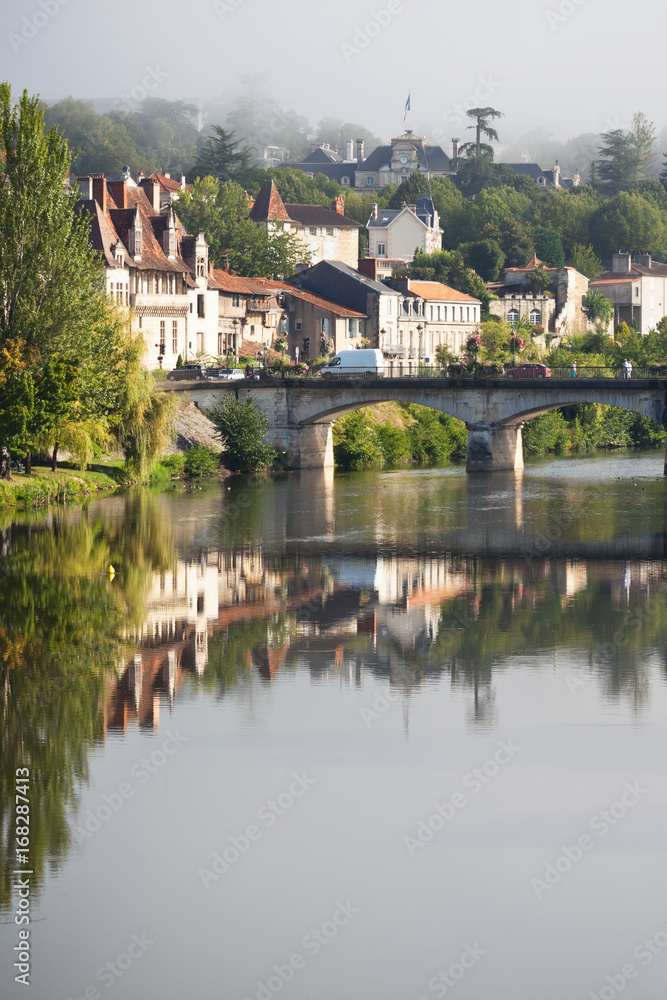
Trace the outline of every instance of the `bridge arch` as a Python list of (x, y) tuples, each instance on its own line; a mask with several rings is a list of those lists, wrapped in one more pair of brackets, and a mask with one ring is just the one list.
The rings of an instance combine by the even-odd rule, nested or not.
[(396, 378), (321, 380), (287, 380), (249, 386), (180, 383), (204, 409), (219, 400), (221, 392), (233, 391), (239, 399), (251, 394), (257, 397), (269, 416), (272, 441), (278, 448), (288, 450), (290, 465), (295, 468), (323, 467), (333, 466), (332, 423), (339, 417), (366, 406), (389, 401), (415, 403), (462, 420), (468, 429), (467, 470), (473, 472), (523, 468), (522, 427), (525, 421), (552, 410), (581, 403), (595, 403), (622, 408), (640, 414), (665, 425), (667, 381), (660, 379), (613, 380), (609, 379), (432, 379)]

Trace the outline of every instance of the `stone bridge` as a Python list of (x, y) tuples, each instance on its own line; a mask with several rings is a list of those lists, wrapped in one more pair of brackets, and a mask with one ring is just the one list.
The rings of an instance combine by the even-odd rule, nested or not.
[(467, 472), (519, 469), (523, 467), (522, 427), (526, 420), (550, 410), (578, 403), (596, 403), (623, 408), (646, 416), (663, 425), (667, 424), (667, 381), (660, 379), (552, 378), (547, 379), (457, 378), (382, 378), (317, 379), (264, 379), (258, 382), (195, 382), (163, 383), (164, 389), (186, 393), (205, 412), (231, 392), (241, 401), (250, 394), (257, 398), (270, 420), (269, 440), (276, 448), (287, 451), (291, 468), (326, 468), (334, 465), (332, 427), (336, 419), (358, 408), (387, 401), (415, 403), (451, 415), (465, 422), (468, 432)]

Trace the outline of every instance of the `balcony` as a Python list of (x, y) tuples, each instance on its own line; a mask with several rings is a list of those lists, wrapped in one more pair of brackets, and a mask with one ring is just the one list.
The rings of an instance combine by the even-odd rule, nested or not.
[(386, 344), (382, 347), (382, 351), (385, 356), (405, 357), (406, 353), (406, 346), (402, 344)]
[(155, 317), (165, 317), (169, 318), (184, 317), (189, 314), (189, 301), (187, 295), (173, 294), (133, 293), (130, 298), (130, 304), (136, 316)]

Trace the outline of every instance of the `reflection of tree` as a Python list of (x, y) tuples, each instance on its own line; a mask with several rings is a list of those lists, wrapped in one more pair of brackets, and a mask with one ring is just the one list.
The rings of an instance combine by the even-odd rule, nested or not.
[[(11, 872), (15, 866), (14, 786), (17, 767), (30, 768), (30, 862), (33, 889), (41, 886), (47, 864), (57, 867), (65, 857), (70, 844), (69, 812), (76, 806), (77, 791), (88, 778), (88, 751), (104, 738), (103, 702), (107, 680), (119, 657), (126, 632), (141, 620), (143, 594), (150, 574), (173, 563), (173, 549), (151, 503), (136, 495), (125, 503), (122, 519), (105, 521), (82, 512), (63, 513), (51, 523), (14, 525), (0, 575), (0, 718), (2, 749), (0, 772), (0, 911), (11, 907)], [(112, 581), (105, 572), (109, 562), (118, 570)]]

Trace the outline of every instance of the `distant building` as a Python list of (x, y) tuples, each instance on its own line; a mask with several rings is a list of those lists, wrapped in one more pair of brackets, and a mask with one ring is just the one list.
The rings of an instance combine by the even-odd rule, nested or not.
[(365, 191), (377, 191), (392, 183), (399, 184), (417, 171), (427, 178), (439, 176), (451, 176), (456, 173), (458, 156), (458, 140), (454, 140), (451, 159), (439, 145), (427, 145), (426, 140), (407, 130), (404, 134), (392, 139), (391, 144), (379, 146), (365, 159), (363, 140), (348, 140), (344, 157), (336, 150), (332, 150), (326, 145), (316, 147), (303, 161), (286, 163), (281, 166), (304, 171), (310, 178), (320, 173), (342, 185)]
[(219, 269), (211, 269), (208, 286), (218, 292), (218, 320), (217, 353), (220, 357), (230, 353), (237, 356), (241, 353), (247, 355), (258, 354), (268, 348), (273, 348), (275, 341), (283, 332), (282, 283), (256, 278), (237, 277)]
[(354, 267), (359, 256), (359, 242), (358, 233), (361, 227), (359, 223), (345, 216), (343, 198), (339, 197), (333, 200), (331, 207), (316, 205), (284, 204), (272, 179), (264, 184), (249, 212), (249, 218), (257, 224), (273, 230), (280, 229), (297, 234), (307, 252), (306, 263), (312, 265), (324, 260), (340, 260)]
[(650, 254), (633, 254), (619, 252), (613, 255), (611, 266), (590, 283), (590, 287), (610, 299), (614, 305), (614, 323), (626, 322), (630, 326), (635, 325), (638, 332), (645, 337), (667, 314), (667, 265), (653, 261)]
[(369, 234), (368, 257), (387, 258), (407, 262), (413, 261), (416, 251), (429, 254), (442, 248), (442, 230), (439, 224), (439, 216), (429, 196), (419, 196), (416, 205), (405, 204), (399, 209), (378, 209), (378, 205), (374, 204), (367, 225)]
[(510, 168), (517, 173), (530, 177), (540, 187), (546, 189), (562, 188), (569, 189), (580, 185), (581, 179), (577, 170), (571, 178), (562, 176), (559, 164), (557, 160), (554, 168), (550, 170), (545, 170), (535, 163), (504, 163), (499, 165)]

